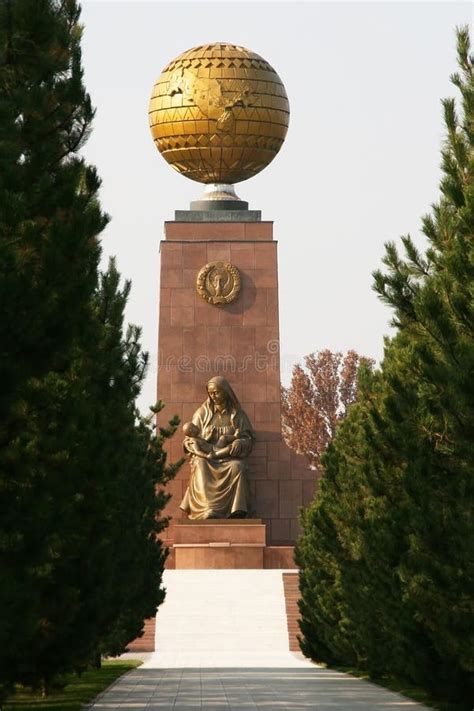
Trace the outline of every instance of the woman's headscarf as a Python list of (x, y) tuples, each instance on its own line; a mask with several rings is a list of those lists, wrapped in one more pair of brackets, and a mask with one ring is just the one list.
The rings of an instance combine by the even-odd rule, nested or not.
[[(221, 390), (225, 392), (231, 404), (231, 408), (233, 412), (241, 409), (240, 403), (236, 395), (227, 379), (222, 376), (215, 376), (208, 381), (206, 385), (206, 389), (208, 393), (210, 385), (214, 385)], [(214, 410), (214, 404), (210, 397), (208, 397), (208, 403), (212, 410)]]
[[(215, 376), (208, 381), (206, 387), (207, 391), (211, 384), (225, 392), (228, 398), (230, 405), (230, 417), (235, 427), (241, 430), (247, 436), (253, 439), (255, 437), (252, 426), (247, 416), (243, 410), (237, 397), (227, 379), (221, 376)], [(208, 394), (208, 397), (194, 414), (192, 421), (200, 428), (202, 436), (205, 436), (206, 429), (214, 416), (214, 404)]]

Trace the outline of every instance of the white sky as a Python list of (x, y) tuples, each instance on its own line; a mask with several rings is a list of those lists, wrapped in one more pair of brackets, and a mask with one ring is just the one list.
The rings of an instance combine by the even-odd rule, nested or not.
[(380, 267), (384, 243), (408, 232), (419, 237), (420, 219), (438, 195), (440, 148), (444, 133), (440, 98), (457, 95), (448, 78), (456, 68), (454, 27), (472, 22), (472, 4), (465, 2), (331, 2), (129, 2), (85, 0), (83, 4), (85, 84), (97, 109), (94, 131), (84, 150), (87, 160), (96, 165), (103, 182), (100, 200), (113, 219), (103, 234), (104, 263), (114, 254), (123, 277), (133, 280), (126, 319), (143, 327), (143, 346), (150, 352), (151, 366), (139, 403), (142, 411), (155, 401), (159, 279), (159, 247), (164, 221), (174, 219), (174, 209), (189, 209), (189, 202), (202, 194), (202, 186), (175, 173), (154, 148), (148, 126), (147, 107), (154, 81), (172, 58), (194, 46), (218, 40), (244, 45), (269, 60), (284, 82), (290, 102), (290, 128), (284, 145), (273, 163), (255, 178), (237, 185), (238, 196), (249, 201), (250, 209), (262, 209), (262, 219), (274, 221), (274, 237), (279, 241), (279, 274), (282, 381), (288, 382), (293, 364), (312, 350), (354, 350), (380, 360), (383, 352), (383, 336), (389, 333), (390, 312), (372, 290), (372, 271)]

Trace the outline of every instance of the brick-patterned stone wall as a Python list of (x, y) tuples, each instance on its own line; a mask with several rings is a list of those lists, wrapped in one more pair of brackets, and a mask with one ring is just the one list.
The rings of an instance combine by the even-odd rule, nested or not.
[(134, 640), (128, 644), (127, 651), (133, 653), (154, 652), (155, 648), (155, 638), (156, 616), (146, 619), (143, 624), (143, 635)]
[(298, 601), (300, 597), (299, 588), (299, 577), (297, 573), (282, 573), (283, 579), (288, 629), (289, 645), (290, 651), (301, 651), (297, 636), (301, 636), (298, 621), (300, 617), (298, 605)]
[[(243, 223), (204, 223), (166, 222), (165, 240), (161, 242), (161, 259), (158, 384), (158, 398), (167, 403), (161, 419), (168, 419), (176, 413), (183, 422), (190, 420), (194, 412), (206, 397), (205, 385), (213, 375), (223, 375), (229, 380), (256, 431), (257, 439), (249, 459), (250, 471), (249, 476), (254, 510), (251, 515), (262, 518), (267, 527), (267, 544), (292, 545), (298, 534), (298, 508), (310, 502), (314, 492), (315, 472), (308, 469), (304, 461), (289, 450), (281, 438), (277, 244), (273, 239), (273, 224), (269, 222)], [(202, 266), (213, 261), (229, 261), (239, 269), (242, 280), (240, 296), (233, 303), (220, 307), (206, 303), (196, 291), (196, 277)], [(167, 511), (175, 520), (183, 518), (179, 505), (191, 474), (187, 463), (168, 487), (172, 497)], [(171, 462), (183, 456), (181, 433), (177, 433), (168, 447)], [(165, 541), (169, 546), (173, 541), (173, 524), (165, 532)]]

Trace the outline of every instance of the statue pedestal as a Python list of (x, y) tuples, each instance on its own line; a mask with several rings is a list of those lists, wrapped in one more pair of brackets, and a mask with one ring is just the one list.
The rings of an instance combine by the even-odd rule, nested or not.
[(176, 569), (192, 569), (201, 568), (214, 569), (218, 568), (243, 569), (263, 569), (263, 550), (266, 544), (266, 526), (262, 524), (261, 519), (210, 519), (199, 521), (182, 521), (176, 525), (174, 547)]
[(232, 569), (295, 568), (293, 557), (293, 546), (266, 546), (266, 526), (261, 519), (211, 519), (201, 521), (183, 520), (175, 524), (174, 544), (167, 562), (167, 568), (186, 569)]

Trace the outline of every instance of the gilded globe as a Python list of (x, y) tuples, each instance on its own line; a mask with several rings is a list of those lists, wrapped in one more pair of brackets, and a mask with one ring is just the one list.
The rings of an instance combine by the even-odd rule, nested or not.
[(224, 43), (214, 43), (200, 46), (186, 51), (167, 65), (154, 85), (149, 110), (151, 132), (158, 150), (172, 167), (190, 179), (206, 184), (215, 183), (231, 184), (245, 180), (257, 174), (271, 162), (281, 148), (287, 132), (289, 120), (289, 103), (283, 83), (269, 63), (257, 54), (243, 47)]

